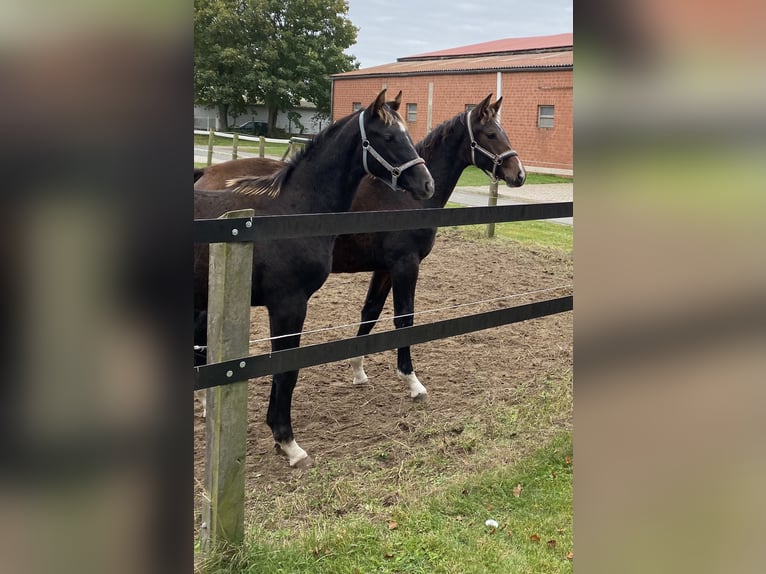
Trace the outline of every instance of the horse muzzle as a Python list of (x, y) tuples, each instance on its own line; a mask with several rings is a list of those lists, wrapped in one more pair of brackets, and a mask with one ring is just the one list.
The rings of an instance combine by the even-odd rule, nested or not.
[(509, 163), (515, 163), (515, 169), (507, 167), (505, 165), (501, 166), (503, 177), (503, 179), (508, 187), (521, 187), (526, 182), (526, 172), (521, 162), (518, 158), (518, 156), (512, 156), (505, 159), (506, 165)]
[(435, 183), (430, 173), (423, 163), (413, 167), (400, 177), (397, 190), (410, 193), (415, 199), (422, 200), (429, 199), (435, 194)]

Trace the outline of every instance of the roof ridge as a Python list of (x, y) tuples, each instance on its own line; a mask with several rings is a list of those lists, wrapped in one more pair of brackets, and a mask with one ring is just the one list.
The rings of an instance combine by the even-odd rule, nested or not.
[(569, 48), (564, 50), (551, 50), (528, 53), (481, 54), (462, 57), (452, 57), (402, 60), (387, 64), (330, 75), (334, 79), (384, 75), (391, 76), (422, 75), (460, 73), (472, 72), (479, 73), (490, 71), (518, 71), (562, 68), (570, 70), (573, 66), (573, 50)]
[(452, 56), (457, 57), (469, 57), (473, 55), (492, 53), (521, 53), (530, 51), (561, 48), (573, 49), (573, 32), (552, 35), (521, 37), (510, 37), (461, 46), (398, 58), (397, 61), (406, 61), (414, 59), (428, 59)]

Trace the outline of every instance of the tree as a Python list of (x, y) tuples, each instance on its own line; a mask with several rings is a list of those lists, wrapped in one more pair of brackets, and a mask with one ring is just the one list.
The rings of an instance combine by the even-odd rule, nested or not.
[(305, 126), (301, 122), (301, 114), (293, 110), (287, 111), (287, 116), (289, 121), (292, 126), (295, 126), (295, 129), (299, 130), (299, 134), (304, 134)]
[(319, 113), (330, 115), (330, 75), (358, 68), (357, 59), (342, 52), (355, 43), (357, 30), (346, 16), (348, 8), (346, 0), (260, 0), (266, 27), (266, 42), (258, 52), (257, 57), (264, 67), (258, 74), (259, 80), (256, 97), (266, 105), (269, 115), (269, 129), (273, 130), (278, 113), (298, 104), (302, 97), (315, 104)]
[(346, 0), (195, 0), (195, 97), (197, 102), (217, 106), (224, 123), (230, 111), (241, 111), (246, 104), (264, 103), (267, 108), (269, 133), (273, 133), (278, 113), (298, 105), (302, 98), (316, 104), (318, 114), (330, 115), (330, 75), (358, 68), (357, 59), (342, 52), (355, 43), (357, 29), (347, 17), (348, 6)]
[(252, 61), (249, 39), (251, 35), (249, 31), (253, 29), (253, 13), (251, 0), (195, 0), (194, 31), (195, 52), (194, 59), (195, 102), (217, 108), (219, 120), (225, 130), (228, 126), (229, 113), (244, 111), (247, 91), (255, 80), (254, 74), (258, 64)]

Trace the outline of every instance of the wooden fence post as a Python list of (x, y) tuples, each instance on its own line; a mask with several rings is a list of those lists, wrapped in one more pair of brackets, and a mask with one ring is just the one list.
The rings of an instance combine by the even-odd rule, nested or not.
[(259, 157), (263, 158), (265, 155), (265, 140), (264, 136), (259, 136)]
[(232, 149), (232, 160), (237, 160), (238, 158), (238, 134), (234, 132), (233, 136)]
[[(494, 179), (490, 181), (489, 193), (488, 206), (496, 206), (498, 197), (498, 180)], [(486, 227), (486, 237), (490, 238), (494, 237), (495, 233), (495, 223), (488, 223)]]
[(209, 132), (208, 148), (207, 161), (207, 165), (209, 166), (212, 164), (214, 144), (215, 132), (211, 129)]
[[(242, 542), (244, 535), (244, 500), (246, 460), (247, 406), (248, 384), (247, 380), (207, 389), (205, 497), (203, 504), (202, 546), (205, 551)], [(208, 342), (207, 357), (210, 362), (219, 362), (249, 355), (249, 339), (252, 257), (253, 243), (217, 243), (210, 245), (210, 256), (208, 318)], [(255, 212), (251, 209), (225, 213), (222, 218), (252, 217)], [(231, 380), (237, 381), (236, 372), (229, 371)]]

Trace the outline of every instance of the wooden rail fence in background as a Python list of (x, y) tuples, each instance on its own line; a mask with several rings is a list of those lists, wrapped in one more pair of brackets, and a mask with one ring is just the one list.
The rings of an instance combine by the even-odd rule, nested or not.
[(207, 160), (207, 166), (212, 165), (215, 145), (215, 136), (232, 140), (231, 153), (231, 159), (236, 160), (239, 156), (239, 145), (240, 141), (254, 142), (259, 144), (259, 148), (258, 157), (265, 157), (265, 147), (266, 143), (277, 144), (284, 144), (288, 146), (281, 158), (283, 161), (287, 158), (293, 155), (312, 139), (298, 136), (293, 136), (288, 139), (283, 139), (267, 138), (263, 136), (249, 136), (237, 133), (220, 132), (213, 130), (198, 130), (194, 129), (194, 135), (208, 135)]

